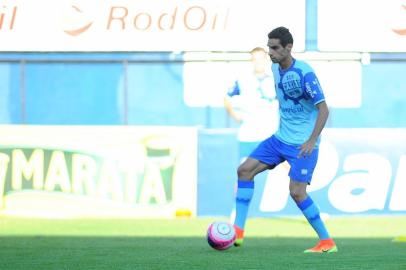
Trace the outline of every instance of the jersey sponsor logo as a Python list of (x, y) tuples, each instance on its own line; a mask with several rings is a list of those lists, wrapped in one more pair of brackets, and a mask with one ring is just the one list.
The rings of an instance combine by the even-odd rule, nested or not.
[(318, 80), (318, 79), (314, 73), (315, 72), (308, 72), (304, 77), (304, 82), (305, 80), (304, 86), (306, 87), (304, 87), (307, 94), (311, 99), (314, 99), (318, 94), (322, 94), (323, 92), (320, 84)]
[(301, 105), (299, 106), (285, 107), (281, 107), (281, 111), (285, 113), (296, 113), (303, 112), (304, 110), (303, 106)]
[[(315, 79), (310, 83), (311, 82), (306, 82), (305, 85), (305, 89), (307, 94), (312, 98), (313, 98), (317, 95), (317, 91), (313, 89), (315, 87), (317, 87), (319, 89), (321, 89), (321, 87), (320, 87), (317, 79)], [(311, 84), (315, 85), (315, 86), (314, 85), (312, 89), (312, 87)]]
[(312, 90), (311, 86), (309, 82), (307, 82), (306, 81), (305, 86), (306, 91), (311, 98), (314, 98), (315, 94), (317, 94), (317, 92)]

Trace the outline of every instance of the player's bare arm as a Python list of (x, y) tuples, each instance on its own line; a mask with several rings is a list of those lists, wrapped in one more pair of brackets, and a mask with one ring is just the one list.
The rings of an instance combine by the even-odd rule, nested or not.
[(304, 156), (310, 155), (314, 148), (318, 137), (323, 129), (328, 118), (329, 112), (329, 110), (325, 101), (319, 102), (316, 106), (318, 110), (318, 116), (312, 133), (308, 140), (303, 144), (300, 147), (299, 157)]

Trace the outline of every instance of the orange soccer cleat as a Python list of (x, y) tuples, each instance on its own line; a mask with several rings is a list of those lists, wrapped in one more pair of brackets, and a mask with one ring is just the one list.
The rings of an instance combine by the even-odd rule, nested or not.
[(338, 252), (338, 249), (333, 239), (329, 238), (330, 239), (320, 240), (319, 242), (315, 247), (305, 250), (304, 253), (325, 253)]
[(234, 227), (236, 234), (236, 239), (234, 243), (234, 246), (238, 247), (242, 245), (243, 243), (244, 230), (240, 229), (238, 226), (234, 225)]

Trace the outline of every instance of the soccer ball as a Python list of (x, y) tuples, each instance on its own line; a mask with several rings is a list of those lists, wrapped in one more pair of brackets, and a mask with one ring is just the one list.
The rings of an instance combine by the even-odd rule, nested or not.
[(217, 221), (211, 224), (208, 228), (207, 233), (207, 240), (209, 245), (213, 248), (217, 250), (225, 250), (231, 247), (233, 244), (236, 238), (236, 234), (233, 225), (229, 224), (230, 223)]

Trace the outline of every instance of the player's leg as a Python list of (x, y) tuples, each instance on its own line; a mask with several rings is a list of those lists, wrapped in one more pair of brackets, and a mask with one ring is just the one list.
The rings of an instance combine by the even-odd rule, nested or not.
[(306, 182), (302, 182), (291, 179), (289, 187), (291, 196), (294, 200), (301, 211), (306, 218), (317, 234), (320, 240), (318, 244), (314, 247), (304, 251), (307, 252), (336, 252), (337, 248), (334, 242), (329, 235), (324, 223), (320, 216), (320, 211), (318, 207), (307, 193), (306, 190), (308, 183)]
[(287, 159), (291, 166), (289, 174), (290, 180), (291, 178), (289, 187), (291, 196), (319, 237), (320, 241), (318, 245), (313, 248), (307, 250), (304, 252), (333, 252), (338, 250), (334, 242), (330, 237), (325, 225), (320, 216), (320, 211), (317, 205), (313, 202), (312, 198), (308, 195), (306, 190), (311, 181), (313, 173), (317, 163), (318, 155), (318, 149), (314, 149), (309, 156), (297, 158), (299, 150), (297, 147), (292, 147), (288, 146), (285, 153), (289, 153)]
[(239, 167), (237, 172), (238, 174), (238, 185), (236, 197), (236, 214), (234, 224), (237, 234), (237, 239), (234, 245), (238, 246), (242, 244), (246, 220), (250, 203), (254, 193), (254, 176), (267, 169), (273, 169), (278, 164), (284, 160), (278, 155), (278, 152), (275, 138), (272, 136), (261, 143)]
[(239, 167), (237, 171), (238, 175), (238, 182), (235, 208), (236, 206), (236, 212), (234, 224), (234, 227), (236, 231), (237, 237), (235, 244), (236, 246), (240, 246), (242, 243), (244, 234), (244, 230), (249, 208), (250, 203), (254, 193), (254, 181), (253, 179), (255, 175), (269, 168), (267, 164), (262, 163), (258, 160), (251, 158), (247, 158)]
[[(256, 141), (256, 142), (239, 141), (239, 164), (242, 164), (248, 157), (258, 146), (261, 142)], [(234, 205), (230, 215), (230, 222), (233, 223), (235, 219), (236, 211), (236, 205)], [(236, 183), (235, 188), (237, 190), (238, 183)]]

